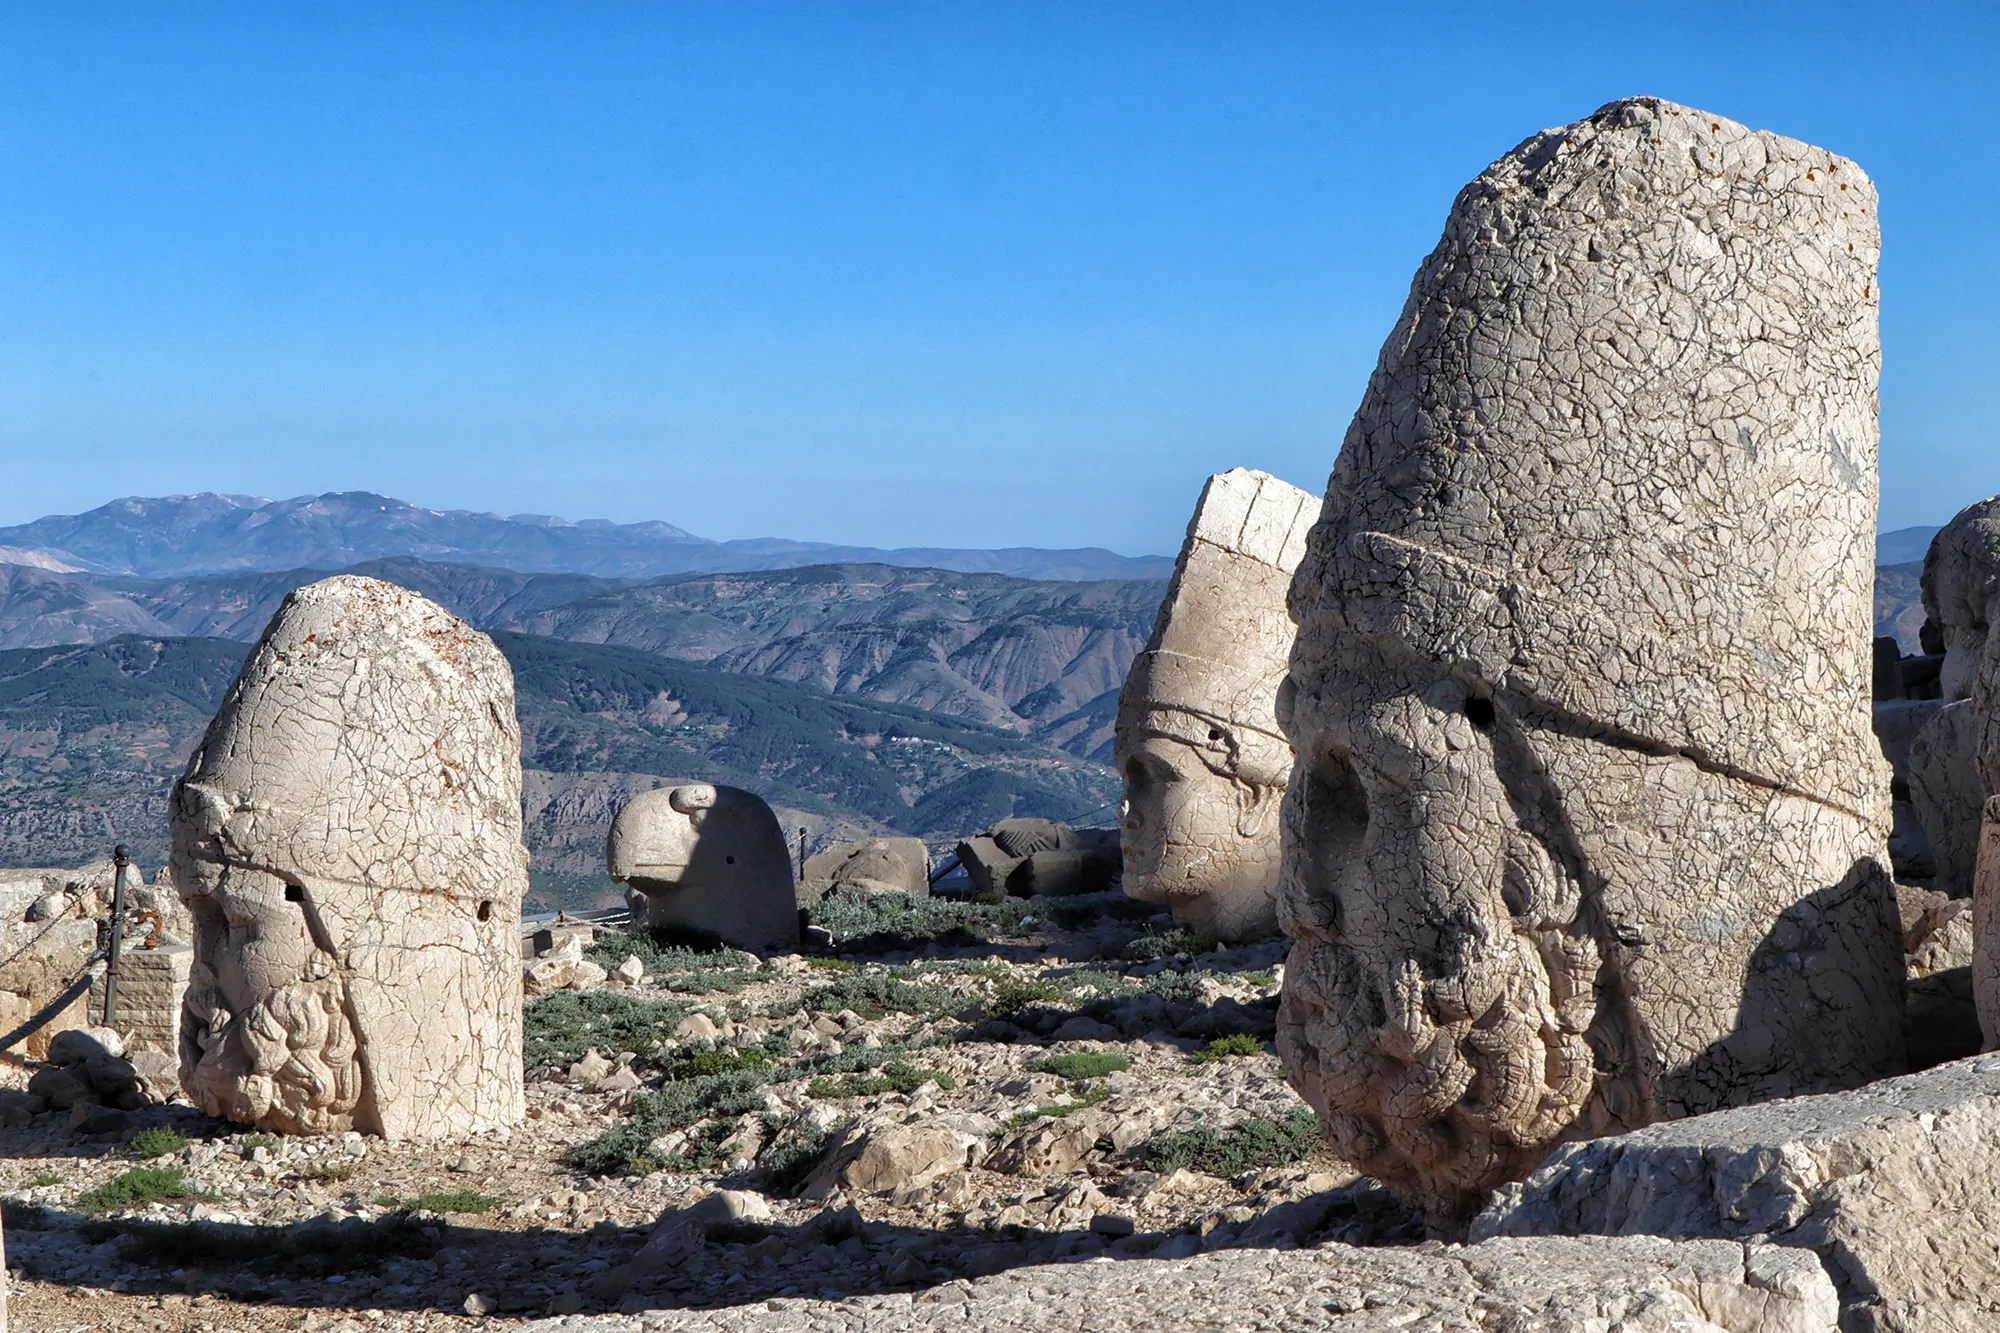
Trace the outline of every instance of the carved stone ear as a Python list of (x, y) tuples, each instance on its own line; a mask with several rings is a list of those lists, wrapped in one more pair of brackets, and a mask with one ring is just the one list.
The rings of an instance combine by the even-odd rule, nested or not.
[(1238, 779), (1233, 785), (1238, 806), (1237, 833), (1246, 838), (1258, 838), (1264, 835), (1281, 804), (1283, 789)]

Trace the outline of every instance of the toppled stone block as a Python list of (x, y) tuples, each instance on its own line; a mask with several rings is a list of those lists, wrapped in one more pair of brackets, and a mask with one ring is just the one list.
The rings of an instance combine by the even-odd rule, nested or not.
[(859, 894), (900, 893), (918, 897), (929, 895), (929, 852), (922, 840), (915, 838), (879, 838), (838, 845), (806, 859), (799, 894), (801, 903), (813, 903), (830, 893), (843, 892)]
[(291, 592), (246, 661), (172, 795), (173, 880), (194, 916), (194, 963), (180, 1032), (184, 1085), (201, 1110), (270, 1131), (325, 1134), (356, 1128), (394, 1139), (446, 1139), (524, 1119), (519, 937), (528, 858), (522, 839), (520, 743), (511, 669), (493, 642), (426, 599), (380, 580), (340, 575)]
[(1321, 499), (1267, 474), (1238, 468), (1209, 478), (1203, 488), (1148, 645), (1134, 660), (1120, 695), (1113, 755), (1124, 786), (1124, 891), (1132, 897), (1168, 905), (1177, 919), (1229, 940), (1275, 935), (1280, 843), (1279, 810), (1294, 754), (1276, 719), (1276, 701), (1296, 632), (1285, 597)]
[(877, 1192), (922, 1186), (948, 1173), (974, 1165), (983, 1157), (989, 1126), (973, 1117), (951, 1116), (905, 1124), (880, 1119), (860, 1122), (843, 1132), (809, 1176), (800, 1194), (807, 1199), (824, 1199), (838, 1187), (853, 1192)]
[(1472, 1226), (1473, 1237), (1557, 1235), (1755, 1238), (1815, 1254), (1835, 1279), (1845, 1308), (1843, 1328), (1902, 1333), (2000, 1328), (2000, 1149), (2000, 1056), (1981, 1056), (1846, 1092), (1794, 1098), (1663, 1123), (1630, 1134), (1563, 1146), (1525, 1181), (1504, 1187)]
[(1000, 820), (983, 833), (959, 842), (955, 850), (977, 898), (994, 902), (1005, 896), (1064, 896), (1106, 890), (1121, 872), (1118, 852), (1101, 830), (1078, 830), (1057, 821), (1026, 818)]
[(755, 794), (729, 786), (687, 784), (637, 793), (615, 816), (607, 841), (607, 868), (612, 881), (628, 884), (634, 931), (669, 929), (718, 939), (737, 948), (760, 951), (797, 948), (800, 936), (798, 905), (786, 839), (770, 806)]
[(1525, 1175), (1561, 1140), (1797, 1093), (1851, 1086), (1903, 1070), (1903, 956), (1888, 869), (1889, 778), (1870, 716), (1879, 236), (1874, 188), (1859, 167), (1824, 150), (1657, 99), (1633, 98), (1527, 140), (1466, 186), (1416, 279), (1344, 442), (1289, 596), (1299, 632), (1276, 713), (1299, 758), (1286, 793), (1280, 922), (1296, 943), (1286, 967), (1277, 1049), (1341, 1157), (1391, 1186), (1449, 1232), (1463, 1226), (1493, 1186)]

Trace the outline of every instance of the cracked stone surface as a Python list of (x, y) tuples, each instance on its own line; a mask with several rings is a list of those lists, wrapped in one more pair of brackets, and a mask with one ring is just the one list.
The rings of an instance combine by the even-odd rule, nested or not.
[(1293, 762), (1293, 750), (1276, 721), (1275, 703), (1295, 634), (1285, 597), (1319, 507), (1318, 498), (1263, 472), (1236, 469), (1207, 479), (1150, 640), (1128, 674), (1120, 699), (1113, 755), (1125, 787), (1122, 832), (1125, 891), (1134, 898), (1167, 904), (1177, 919), (1230, 940), (1275, 934), (1280, 845), (1278, 811)]
[(1507, 1187), (1473, 1225), (1474, 1236), (1580, 1235), (1757, 1238), (1819, 1256), (1841, 1290), (1847, 1328), (1915, 1333), (1919, 1330), (1983, 1331), (2000, 1324), (2000, 1259), (1992, 1239), (2000, 1228), (2000, 1198), (1991, 1159), (2000, 1140), (2000, 1057), (1980, 1056), (1848, 1092), (1796, 1098), (1658, 1125), (1629, 1135), (1564, 1146), (1524, 1183)]
[(341, 575), (297, 590), (285, 600), (245, 665), (172, 793), (173, 883), (192, 913), (195, 959), (181, 1026), (182, 1080), (198, 1107), (237, 1122), (286, 1133), (321, 1134), (356, 1129), (395, 1139), (438, 1139), (516, 1123), (523, 1117), (519, 918), (528, 862), (521, 829), (519, 742), (510, 667), (490, 640), (424, 598), (380, 580)]
[(1461, 1228), (1491, 1187), (1529, 1172), (1556, 1142), (1773, 1097), (1852, 1086), (1902, 1069), (1902, 960), (1887, 858), (1888, 770), (1870, 730), (1870, 606), (1875, 500), (1878, 233), (1873, 185), (1854, 164), (1808, 145), (1655, 99), (1633, 99), (1525, 141), (1463, 190), (1386, 346), (1341, 451), (1290, 597), (1299, 632), (1278, 714), (1300, 757), (1285, 799), (1281, 924), (1299, 942), (1287, 974), (1279, 1051), (1342, 1155), (1420, 1204), (1441, 1227)]
[(1972, 897), (1987, 782), (1981, 771), (1985, 713), (1973, 702), (1988, 654), (1989, 625), (2000, 610), (2000, 497), (1968, 506), (1939, 531), (1926, 554), (1921, 584), (1925, 613), (1943, 639), (1945, 656), (1939, 679), (1942, 702), (1918, 732), (1909, 747), (1908, 780), (1912, 805), (1932, 850), (1936, 871), (1933, 887), (1954, 897)]
[(1834, 1333), (1837, 1301), (1832, 1284), (1809, 1255), (1719, 1241), (1678, 1242), (1643, 1238), (1618, 1241), (1501, 1240), (1470, 1247), (1432, 1245), (1402, 1250), (1365, 1250), (1337, 1244), (1290, 1252), (1232, 1251), (1179, 1260), (1074, 1263), (1033, 1267), (911, 1294), (893, 1293), (844, 1301), (780, 1300), (735, 1310), (648, 1314), (636, 1318), (555, 1318), (526, 1325), (528, 1333), (698, 1333), (890, 1333), (943, 1328), (1092, 1333), (1177, 1327), (1320, 1329), (1364, 1333), (1415, 1328), (1461, 1333), (1493, 1329), (1615, 1329), (1622, 1333)]
[(1939, 682), (1945, 704), (1912, 742), (1910, 784), (1913, 803), (1934, 849), (1940, 890), (1973, 897), (1975, 942), (1971, 985), (1987, 1047), (2000, 1044), (2000, 810), (1990, 798), (2000, 790), (2000, 651), (1989, 630), (2000, 610), (2000, 496), (1967, 507), (1936, 535), (1926, 556), (1922, 584), (1925, 612), (1942, 633), (1945, 651)]
[(770, 806), (760, 796), (731, 786), (686, 784), (638, 793), (616, 814), (606, 843), (609, 878), (630, 885), (628, 900), (636, 923), (647, 928), (670, 927), (709, 933), (736, 947), (754, 950), (796, 947), (799, 937), (797, 893), (786, 838)]

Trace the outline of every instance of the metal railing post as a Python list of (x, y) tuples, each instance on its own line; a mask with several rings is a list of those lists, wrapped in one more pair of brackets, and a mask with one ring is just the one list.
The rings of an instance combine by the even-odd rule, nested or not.
[(117, 972), (121, 953), (125, 908), (125, 880), (130, 861), (128, 849), (123, 843), (114, 847), (114, 862), (115, 868), (111, 928), (107, 969), (105, 975), (105, 995), (103, 1017), (103, 1026), (112, 1027), (115, 1012)]

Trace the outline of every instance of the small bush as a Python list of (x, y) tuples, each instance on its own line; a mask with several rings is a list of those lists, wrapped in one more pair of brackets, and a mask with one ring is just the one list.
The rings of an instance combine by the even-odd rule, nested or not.
[(1134, 961), (1148, 961), (1160, 958), (1181, 955), (1197, 955), (1214, 951), (1221, 944), (1217, 936), (1204, 932), (1198, 932), (1182, 926), (1162, 929), (1150, 929), (1126, 945), (1123, 956)]
[(673, 992), (697, 995), (722, 994), (737, 994), (759, 979), (756, 973), (745, 970), (726, 970), (711, 972), (678, 973), (662, 976), (659, 980), (661, 985)]
[(238, 1139), (235, 1145), (240, 1155), (247, 1159), (258, 1147), (269, 1151), (274, 1151), (281, 1145), (278, 1136), (266, 1134), (251, 1134)]
[(125, 1146), (129, 1155), (145, 1159), (153, 1159), (179, 1152), (187, 1146), (188, 1140), (179, 1133), (165, 1127), (151, 1127), (134, 1134)]
[(132, 1221), (101, 1224), (109, 1234), (88, 1236), (95, 1242), (122, 1236), (127, 1256), (164, 1267), (189, 1268), (242, 1265), (291, 1278), (314, 1278), (372, 1268), (388, 1257), (428, 1258), (441, 1247), (442, 1241), (424, 1234), (424, 1223), (409, 1214), (401, 1213), (371, 1223), (351, 1218), (338, 1222), (316, 1220), (287, 1226), (201, 1222), (166, 1224)]
[(709, 1117), (733, 1117), (764, 1108), (763, 1087), (774, 1071), (760, 1067), (671, 1081), (655, 1092), (641, 1094), (630, 1118), (588, 1142), (574, 1146), (564, 1156), (565, 1163), (593, 1175), (649, 1172), (665, 1165), (650, 1154), (652, 1140), (671, 1130), (687, 1127)]
[(644, 1000), (606, 992), (561, 992), (531, 1001), (524, 1009), (524, 1064), (528, 1070), (572, 1064), (589, 1048), (652, 1055), (674, 1042), (674, 1031), (691, 1010), (684, 1004)]
[(1086, 1080), (1129, 1069), (1131, 1060), (1123, 1054), (1115, 1051), (1077, 1052), (1048, 1057), (1036, 1063), (1034, 1069), (1070, 1080)]
[(852, 971), (857, 965), (853, 960), (828, 957), (810, 957), (805, 960), (811, 969), (841, 972)]
[(1320, 1142), (1321, 1135), (1317, 1119), (1309, 1108), (1295, 1108), (1281, 1123), (1252, 1118), (1234, 1130), (1218, 1131), (1206, 1127), (1155, 1136), (1144, 1145), (1140, 1153), (1148, 1168), (1162, 1174), (1184, 1168), (1219, 1177), (1230, 1177), (1247, 1170), (1285, 1165), (1305, 1159)]
[(1193, 1001), (1199, 998), (1201, 977), (1193, 974), (1168, 971), (1141, 980), (1137, 986), (1140, 991), (1170, 1001)]
[(1012, 1020), (1032, 1006), (1062, 1002), (1065, 998), (1064, 990), (1054, 982), (1038, 979), (1031, 980), (1010, 979), (998, 982), (993, 992), (983, 1003), (983, 1010), (993, 1018)]
[(1011, 1127), (1022, 1127), (1042, 1118), (1061, 1118), (1083, 1109), (1099, 1104), (1110, 1095), (1110, 1087), (1100, 1084), (1092, 1087), (1081, 1097), (1071, 1102), (1035, 1108), (1016, 1114), (1009, 1122)]
[(31, 1187), (39, 1187), (63, 1184), (63, 1178), (58, 1174), (44, 1170), (37, 1173), (31, 1177), (28, 1183)]
[(1263, 1053), (1265, 1044), (1263, 1038), (1249, 1034), (1234, 1034), (1210, 1040), (1202, 1051), (1193, 1057), (1198, 1062), (1214, 1062), (1229, 1058), (1255, 1056)]
[(926, 1082), (935, 1082), (939, 1088), (948, 1090), (956, 1087), (956, 1080), (950, 1075), (898, 1061), (883, 1065), (877, 1074), (852, 1073), (836, 1077), (823, 1076), (812, 1080), (806, 1090), (808, 1095), (817, 1099), (841, 1099), (892, 1092), (910, 1094)]
[(759, 1163), (764, 1172), (763, 1193), (780, 1197), (788, 1195), (802, 1184), (823, 1155), (830, 1135), (824, 1130), (801, 1130), (788, 1134), (783, 1133), (784, 1120), (772, 1115), (764, 1122), (774, 1137), (760, 1156)]
[(895, 977), (871, 974), (846, 974), (833, 983), (815, 988), (802, 997), (799, 1005), (809, 1012), (834, 1012), (850, 1009), (865, 1017), (876, 1017), (888, 1012), (927, 1014), (943, 1013), (955, 1008), (963, 1001), (959, 993), (945, 988), (909, 982)]
[(766, 1068), (771, 1062), (771, 1057), (760, 1048), (725, 1048), (715, 1050), (703, 1051), (675, 1060), (668, 1068), (669, 1077), (676, 1080), (706, 1077), (745, 1070)]
[(355, 1173), (355, 1167), (351, 1162), (331, 1160), (322, 1160), (314, 1163), (302, 1173), (308, 1179), (322, 1183), (339, 1183), (350, 1179)]
[(1025, 902), (1013, 901), (991, 904), (960, 903), (938, 898), (912, 898), (899, 892), (867, 895), (832, 894), (810, 910), (811, 921), (832, 931), (838, 949), (862, 954), (920, 950), (929, 944), (974, 945), (1020, 934), (1020, 921), (1030, 910)]
[(692, 948), (687, 940), (676, 944), (673, 932), (607, 934), (585, 951), (585, 957), (611, 972), (631, 956), (639, 957), (648, 975), (721, 969), (737, 969), (756, 966), (755, 956), (722, 944), (717, 940), (695, 940)]
[(75, 1205), (79, 1211), (95, 1213), (129, 1210), (160, 1201), (206, 1198), (206, 1194), (190, 1189), (186, 1184), (184, 1171), (179, 1168), (138, 1167), (128, 1170), (77, 1198)]
[(484, 1214), (500, 1206), (503, 1200), (470, 1189), (450, 1192), (427, 1193), (392, 1205), (400, 1212), (430, 1214)]

